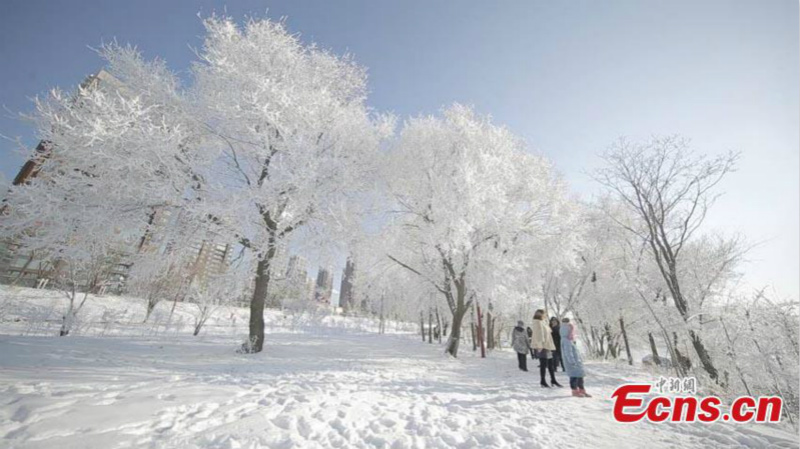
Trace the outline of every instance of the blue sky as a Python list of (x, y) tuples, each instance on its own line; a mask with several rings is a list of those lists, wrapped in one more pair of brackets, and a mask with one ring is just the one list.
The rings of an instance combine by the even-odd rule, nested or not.
[[(31, 110), (30, 98), (56, 86), (73, 87), (103, 63), (89, 47), (114, 39), (137, 45), (147, 57), (162, 57), (177, 72), (185, 75), (203, 32), (197, 13), (225, 12), (238, 18), (250, 15), (287, 18), (289, 29), (338, 53), (349, 52), (370, 71), (370, 106), (402, 116), (434, 112), (454, 101), (472, 104), (527, 140), (532, 149), (550, 157), (578, 192), (589, 197), (597, 188), (585, 173), (598, 165), (597, 154), (620, 135), (635, 138), (677, 133), (692, 138), (696, 150), (711, 154), (734, 149), (742, 152), (741, 166), (720, 187), (726, 192), (709, 217), (708, 228), (744, 233), (755, 246), (744, 269), (751, 285), (774, 284), (779, 294), (797, 297), (800, 290), (800, 59), (797, 0), (739, 1), (679, 1), (661, 2), (576, 0), (565, 2), (537, 1), (480, 2), (474, 1), (401, 2), (257, 1), (216, 2), (210, 1), (36, 1), (4, 0), (0, 6), (0, 104), (0, 135), (22, 138), (28, 146), (36, 143), (33, 129), (15, 116)], [(0, 171), (10, 179), (23, 161), (12, 142), (0, 141)]]

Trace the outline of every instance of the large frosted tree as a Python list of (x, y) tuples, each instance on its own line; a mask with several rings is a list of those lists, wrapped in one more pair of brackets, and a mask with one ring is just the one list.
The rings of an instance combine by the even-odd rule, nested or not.
[(539, 251), (538, 258), (548, 257), (552, 242), (562, 229), (563, 218), (568, 212), (564, 186), (545, 159), (526, 153), (521, 141), (504, 128), (493, 124), (488, 118), (476, 115), (470, 108), (455, 105), (444, 111), (443, 117), (422, 117), (409, 120), (391, 149), (385, 164), (387, 189), (391, 205), (389, 230), (384, 239), (387, 258), (430, 284), (443, 298), (452, 315), (452, 328), (446, 351), (457, 357), (462, 320), (476, 297), (490, 299), (502, 283), (521, 282), (520, 268), (525, 266), (531, 251)]
[(146, 62), (131, 48), (113, 45), (102, 48), (101, 53), (108, 61), (107, 70), (91, 77), (71, 94), (57, 89), (36, 102), (36, 110), (32, 117), (41, 140), (40, 151), (34, 153), (37, 163), (36, 175), (25, 184), (13, 186), (8, 193), (0, 226), (0, 234), (19, 245), (20, 249), (52, 266), (52, 277), (69, 298), (61, 334), (68, 334), (71, 321), (85, 300), (77, 301), (78, 290), (91, 291), (102, 283), (110, 265), (120, 262), (119, 256), (129, 251), (148, 230), (148, 219), (156, 208), (181, 207), (190, 201), (189, 185), (197, 181), (194, 168), (204, 163), (201, 153), (196, 151), (197, 135), (182, 110), (183, 99), (178, 90), (178, 82), (162, 62)]
[(135, 49), (109, 45), (103, 51), (111, 75), (67, 95), (59, 91), (37, 104), (36, 122), (42, 139), (50, 150), (37, 179), (10, 192), (2, 234), (14, 237), (31, 250), (69, 245), (74, 257), (91, 242), (93, 247), (107, 248), (111, 241), (125, 240), (128, 247), (154, 230), (153, 213), (163, 209), (179, 210), (186, 219), (244, 250), (245, 265), (252, 266), (254, 277), (248, 351), (262, 351), (264, 336), (263, 308), (270, 283), (271, 263), (278, 249), (300, 233), (309, 240), (313, 229), (350, 224), (350, 195), (359, 190), (383, 134), (392, 131), (388, 121), (374, 121), (364, 103), (366, 95), (366, 72), (348, 57), (337, 57), (288, 33), (283, 23), (253, 19), (240, 26), (225, 16), (205, 19), (206, 38), (193, 69), (193, 83), (184, 89), (162, 61), (145, 61)]
[[(709, 209), (717, 197), (714, 190), (724, 176), (734, 169), (738, 155), (733, 153), (711, 158), (696, 156), (690, 151), (688, 140), (678, 137), (658, 137), (646, 142), (634, 142), (622, 139), (612, 145), (604, 155), (606, 165), (596, 173), (596, 177), (628, 210), (637, 219), (632, 223), (618, 222), (645, 243), (650, 258), (656, 265), (674, 306), (681, 318), (687, 325), (689, 338), (703, 368), (711, 379), (720, 383), (720, 373), (701, 334), (703, 305), (709, 290), (716, 282), (718, 275), (711, 276), (707, 287), (691, 288), (693, 277), (687, 270), (697, 248), (698, 234)], [(716, 253), (736, 255), (736, 240), (722, 243)], [(724, 273), (728, 264), (724, 264), (719, 272)], [(733, 262), (737, 257), (726, 256)]]
[(218, 151), (218, 160), (206, 178), (213, 186), (204, 197), (209, 217), (232, 236), (254, 258), (255, 281), (250, 308), (250, 335), (245, 350), (261, 352), (264, 338), (263, 311), (270, 284), (271, 265), (278, 249), (302, 230), (326, 222), (346, 221), (346, 217), (336, 216), (349, 209), (340, 205), (350, 193), (358, 190), (364, 180), (363, 175), (384, 131), (390, 130), (373, 121), (365, 104), (366, 92), (366, 72), (348, 57), (338, 57), (313, 45), (305, 45), (294, 35), (289, 34), (283, 24), (266, 20), (249, 20), (242, 27), (227, 18), (212, 17), (205, 21), (207, 36), (194, 69), (196, 80), (193, 93), (197, 114), (209, 138), (207, 142)]

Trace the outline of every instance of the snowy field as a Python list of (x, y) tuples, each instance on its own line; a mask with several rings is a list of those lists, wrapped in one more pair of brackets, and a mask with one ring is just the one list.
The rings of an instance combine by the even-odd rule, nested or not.
[[(247, 334), (244, 309), (221, 309), (200, 336), (192, 337), (190, 328), (142, 326), (143, 302), (116, 298), (93, 299), (77, 335), (62, 338), (35, 334), (43, 328), (24, 321), (34, 314), (45, 315), (60, 300), (55, 296), (40, 298), (23, 289), (15, 292), (17, 302), (4, 301), (0, 327), (0, 448), (349, 448), (635, 448), (798, 447), (798, 438), (786, 429), (753, 424), (617, 424), (612, 421), (610, 394), (619, 383), (653, 380), (650, 374), (607, 363), (588, 363), (587, 390), (596, 396), (590, 399), (571, 398), (568, 389), (541, 389), (536, 374), (518, 372), (514, 354), (498, 350), (482, 361), (467, 347), (457, 361), (444, 356), (439, 346), (424, 344), (413, 334), (376, 335), (362, 322), (313, 317), (284, 319), (275, 311), (269, 315), (270, 326), (264, 353), (244, 356), (233, 351)], [(190, 305), (180, 304), (176, 316), (191, 319)], [(152, 320), (163, 320), (170, 306), (162, 304)], [(567, 384), (567, 378), (559, 372), (561, 384)]]

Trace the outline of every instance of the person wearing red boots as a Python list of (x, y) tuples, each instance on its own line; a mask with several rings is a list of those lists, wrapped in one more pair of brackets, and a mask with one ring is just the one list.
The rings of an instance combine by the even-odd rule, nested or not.
[(573, 397), (593, 397), (586, 392), (584, 385), (585, 372), (581, 356), (576, 345), (576, 337), (575, 326), (571, 324), (569, 318), (563, 318), (560, 328), (561, 342), (561, 356), (568, 375), (570, 379), (570, 385)]

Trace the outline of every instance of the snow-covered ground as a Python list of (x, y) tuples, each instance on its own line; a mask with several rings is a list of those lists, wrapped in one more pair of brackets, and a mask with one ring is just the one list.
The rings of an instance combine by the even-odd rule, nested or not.
[[(38, 336), (6, 309), (5, 322), (0, 323), (0, 448), (324, 448), (331, 447), (380, 448), (611, 448), (798, 447), (798, 438), (785, 430), (758, 424), (619, 424), (612, 422), (610, 394), (619, 383), (653, 380), (647, 373), (603, 363), (588, 363), (587, 389), (596, 396), (590, 399), (571, 398), (567, 389), (541, 389), (536, 374), (518, 372), (514, 354), (497, 350), (487, 359), (476, 358), (468, 347), (457, 361), (443, 355), (440, 346), (421, 343), (415, 335), (380, 335), (330, 320), (321, 320), (313, 326), (295, 326), (273, 313), (265, 352), (251, 356), (233, 352), (246, 334), (246, 320), (230, 318), (244, 312), (225, 310), (200, 337), (192, 337), (190, 328), (179, 332), (136, 331), (132, 321), (125, 328), (128, 333), (108, 331), (116, 326), (105, 325), (106, 331), (66, 337)], [(91, 307), (107, 307), (115, 313), (141, 306), (120, 297)], [(29, 298), (28, 312), (44, 302)], [(84, 324), (84, 330), (104, 328), (102, 324)]]

